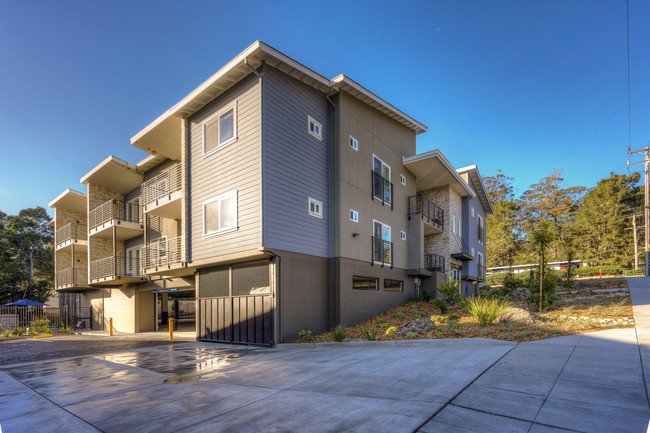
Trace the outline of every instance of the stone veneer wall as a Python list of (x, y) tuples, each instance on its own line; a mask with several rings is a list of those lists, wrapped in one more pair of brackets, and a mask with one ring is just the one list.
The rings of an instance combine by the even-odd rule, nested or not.
[[(460, 266), (462, 262), (456, 259), (451, 259), (450, 254), (462, 252), (462, 239), (457, 235), (458, 221), (462, 214), (462, 198), (448, 185), (422, 192), (422, 194), (444, 210), (445, 214), (444, 227), (442, 233), (425, 236), (424, 250), (425, 254), (438, 254), (445, 258), (446, 270), (449, 274), (451, 262)], [(451, 215), (455, 215), (456, 234), (451, 233)]]
[[(106, 202), (113, 199), (120, 200), (124, 199), (123, 195), (100, 186), (88, 183), (88, 212)], [(89, 239), (89, 261), (92, 262), (104, 258), (112, 256), (113, 252), (113, 243), (112, 239), (103, 239), (94, 237)], [(117, 241), (117, 256), (124, 254), (124, 241)]]

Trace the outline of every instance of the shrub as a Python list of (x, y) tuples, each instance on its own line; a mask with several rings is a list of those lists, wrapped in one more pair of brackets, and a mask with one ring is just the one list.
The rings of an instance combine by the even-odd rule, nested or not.
[(434, 322), (436, 325), (446, 323), (448, 319), (446, 316), (432, 315), (431, 317), (430, 315), (430, 320)]
[(425, 310), (423, 309), (418, 312), (415, 317), (417, 318), (421, 318), (426, 316), (428, 314), (427, 310)]
[(405, 317), (405, 313), (401, 312), (399, 312), (395, 314), (395, 317), (398, 318), (403, 318)]
[(446, 297), (449, 302), (454, 303), (458, 302), (461, 299), (459, 289), (459, 283), (455, 280), (449, 278), (446, 282), (442, 282), (435, 288)]
[(504, 279), (503, 284), (503, 289), (509, 291), (516, 288), (520, 287), (522, 285), (522, 281), (515, 277), (516, 276), (512, 273), (507, 273)]
[(6, 338), (10, 337), (11, 333), (11, 331), (7, 329), (3, 331), (3, 337)]
[(312, 332), (309, 330), (301, 330), (298, 334), (301, 340), (307, 340), (311, 338), (312, 336)]
[(456, 321), (460, 319), (460, 317), (454, 314), (453, 314), (449, 316), (448, 320)]
[(447, 323), (446, 327), (441, 330), (446, 333), (455, 334), (459, 332), (464, 326), (456, 321), (457, 320), (448, 320)]
[(369, 330), (364, 327), (362, 328), (361, 329), (361, 333), (364, 338), (369, 341), (375, 341), (377, 336), (377, 331), (374, 329)]
[(471, 315), (481, 326), (486, 326), (493, 322), (501, 312), (510, 306), (510, 302), (507, 300), (502, 300), (495, 298), (490, 298), (479, 297), (475, 298), (468, 298), (464, 301), (463, 306), (467, 313)]
[[(481, 292), (480, 295), (487, 298), (509, 299), (509, 290), (504, 287), (493, 287), (495, 288), (490, 288)], [(522, 284), (518, 284), (519, 287)]]
[(639, 270), (627, 270), (625, 273), (626, 276), (644, 276), (645, 274), (645, 270), (641, 269), (637, 269)]
[(391, 327), (390, 327), (386, 330), (385, 335), (388, 335), (393, 334), (397, 332), (397, 327), (393, 326)]
[(625, 273), (626, 269), (620, 267), (612, 266), (594, 266), (596, 267), (577, 268), (572, 270), (573, 273), (578, 276), (599, 276), (601, 269), (603, 275), (622, 275)]
[(435, 303), (436, 308), (437, 308), (440, 310), (441, 314), (446, 314), (448, 309), (445, 303), (440, 299), (436, 298), (432, 301)]
[(432, 301), (430, 300), (435, 299), (434, 293), (428, 290), (419, 293), (416, 297), (416, 301), (421, 302)]
[(416, 338), (420, 336), (421, 335), (416, 332), (408, 332), (405, 337), (408, 339), (411, 339)]
[[(560, 297), (556, 294), (556, 289), (557, 281), (555, 276), (550, 273), (548, 273), (544, 269), (544, 279), (542, 287), (542, 307), (547, 308), (553, 305)], [(534, 304), (539, 305), (539, 294), (540, 287), (539, 274), (537, 271), (533, 277), (528, 280), (527, 286), (530, 291), (530, 296), (527, 302)]]
[(344, 341), (347, 335), (346, 326), (343, 324), (339, 324), (337, 325), (331, 329), (332, 336), (335, 342), (340, 342)]
[(414, 304), (412, 304), (411, 306), (410, 304), (410, 309), (415, 309), (418, 307)]
[(49, 320), (45, 319), (40, 319), (38, 320), (32, 321), (30, 324), (30, 328), (34, 329), (36, 333), (50, 333), (49, 324), (50, 326)]
[(381, 323), (377, 325), (381, 328), (386, 328), (390, 325), (387, 323)]
[(11, 334), (16, 336), (21, 335), (21, 333), (19, 329), (20, 328), (12, 328), (10, 332)]

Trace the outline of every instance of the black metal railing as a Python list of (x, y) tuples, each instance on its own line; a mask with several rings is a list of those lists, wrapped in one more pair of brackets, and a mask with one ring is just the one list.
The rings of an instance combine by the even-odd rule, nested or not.
[(48, 324), (42, 324), (54, 332), (61, 332), (62, 327), (73, 327), (77, 329), (91, 329), (92, 323), (91, 317), (92, 313), (92, 307), (62, 306), (58, 307), (42, 306), (0, 306), (0, 331), (5, 331), (14, 329), (20, 327), (27, 327), (38, 321), (46, 320)]
[(424, 267), (429, 270), (438, 272), (445, 273), (445, 262), (446, 262), (444, 257), (437, 254), (425, 254), (424, 259)]
[(372, 193), (371, 197), (373, 200), (376, 198), (382, 201), (382, 205), (387, 204), (391, 205), (391, 209), (393, 209), (393, 184), (389, 180), (384, 178), (381, 174), (371, 171), (371, 175)]
[(374, 265), (376, 263), (381, 264), (381, 266), (388, 265), (393, 269), (393, 243), (376, 237), (371, 237), (371, 265)]
[(408, 198), (408, 217), (410, 221), (411, 215), (419, 214), (422, 219), (426, 218), (427, 222), (435, 224), (439, 226), (441, 230), (444, 228), (444, 210), (438, 206), (422, 194), (417, 194)]

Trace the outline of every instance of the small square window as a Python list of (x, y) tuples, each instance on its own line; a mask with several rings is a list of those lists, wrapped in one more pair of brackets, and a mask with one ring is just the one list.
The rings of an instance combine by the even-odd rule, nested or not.
[(313, 118), (310, 116), (308, 116), (308, 130), (310, 134), (314, 136), (320, 140), (322, 140), (322, 125)]
[(358, 212), (354, 210), (350, 209), (350, 220), (358, 223), (359, 219), (358, 218)]
[(351, 136), (350, 135), (349, 140), (350, 148), (351, 146), (354, 150), (358, 151), (358, 140)]
[(398, 280), (384, 279), (384, 291), (402, 292), (403, 290), (403, 281)]
[(406, 232), (402, 231), (400, 233), (400, 239), (402, 240), (406, 240)]
[(400, 176), (400, 180), (401, 184), (406, 185), (406, 180), (405, 176), (401, 175)]
[(309, 198), (309, 205), (308, 209), (309, 211), (309, 215), (316, 217), (321, 218), (323, 217), (322, 210), (322, 202), (319, 201), (312, 198)]

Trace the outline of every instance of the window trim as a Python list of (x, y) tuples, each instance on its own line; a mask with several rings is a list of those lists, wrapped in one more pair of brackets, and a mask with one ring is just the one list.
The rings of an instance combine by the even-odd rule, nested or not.
[[(238, 189), (234, 189), (209, 199), (202, 202), (202, 208), (203, 216), (202, 214), (203, 228), (203, 238), (207, 238), (238, 230), (239, 229), (238, 222)], [(216, 201), (218, 201), (231, 196), (234, 196), (235, 200), (235, 223), (233, 226), (225, 227), (219, 230), (210, 233), (206, 233), (206, 205)]]
[(402, 185), (406, 185), (406, 177), (404, 175), (400, 174), (400, 182)]
[(481, 215), (477, 215), (478, 221), (478, 226), (481, 227), (483, 234), (483, 236), (477, 240), (480, 245), (484, 245), (485, 243), (486, 232), (485, 230), (483, 217)]
[[(323, 204), (322, 202), (311, 197), (308, 197), (308, 214), (311, 216), (322, 219), (323, 217)], [(311, 206), (312, 202), (318, 205), (319, 211), (317, 212), (311, 210)]]
[[(372, 226), (372, 233), (371, 231), (373, 238), (375, 235), (375, 230), (374, 232), (375, 223), (377, 223), (381, 224), (382, 228), (382, 235), (381, 240), (391, 243), (391, 249), (395, 247), (392, 245), (393, 241), (392, 240), (392, 228), (391, 226), (380, 221), (375, 219), (373, 219)], [(390, 235), (390, 239), (388, 240), (383, 239), (383, 228), (388, 226)], [(389, 262), (374, 260), (375, 263), (387, 265), (391, 265), (394, 264), (389, 261)], [(383, 258), (383, 253), (382, 256)]]
[[(237, 124), (238, 118), (237, 109), (238, 101), (234, 101), (207, 118), (202, 123), (202, 138), (203, 142), (202, 146), (203, 150), (203, 157), (209, 156), (215, 153), (221, 149), (237, 141), (238, 139), (238, 129)], [(206, 151), (206, 125), (213, 121), (219, 122), (220, 118), (231, 110), (233, 111), (233, 137), (221, 143), (219, 142), (220, 138), (220, 125), (218, 125), (217, 134), (217, 145), (213, 150)]]
[(349, 135), (349, 144), (352, 149), (358, 152), (358, 140), (354, 137), (351, 135)]
[[(375, 292), (379, 291), (380, 287), (379, 278), (377, 277), (369, 277), (358, 275), (353, 275), (352, 282), (352, 290), (367, 292), (375, 291)], [(354, 285), (354, 277), (361, 278), (374, 279), (375, 281), (375, 289), (371, 289), (355, 288)]]
[(358, 211), (354, 210), (355, 209), (350, 209), (350, 220), (353, 222), (358, 223), (359, 221), (359, 216)]
[(405, 231), (400, 231), (400, 239), (405, 241), (407, 239), (407, 235)]
[[(322, 141), (323, 137), (322, 133), (323, 129), (322, 124), (312, 117), (312, 116), (308, 115), (308, 120), (307, 129), (309, 134)], [(311, 123), (313, 123), (318, 126), (319, 133), (317, 133), (311, 130)]]
[[(382, 164), (388, 168), (388, 173), (389, 175), (387, 179), (390, 183), (391, 181), (392, 174), (392, 170), (391, 166), (386, 163), (380, 158), (375, 154), (373, 154), (373, 158), (371, 162), (371, 170), (375, 171), (374, 170), (374, 159), (375, 159), (379, 160)], [(381, 175), (383, 178), (383, 169)]]

